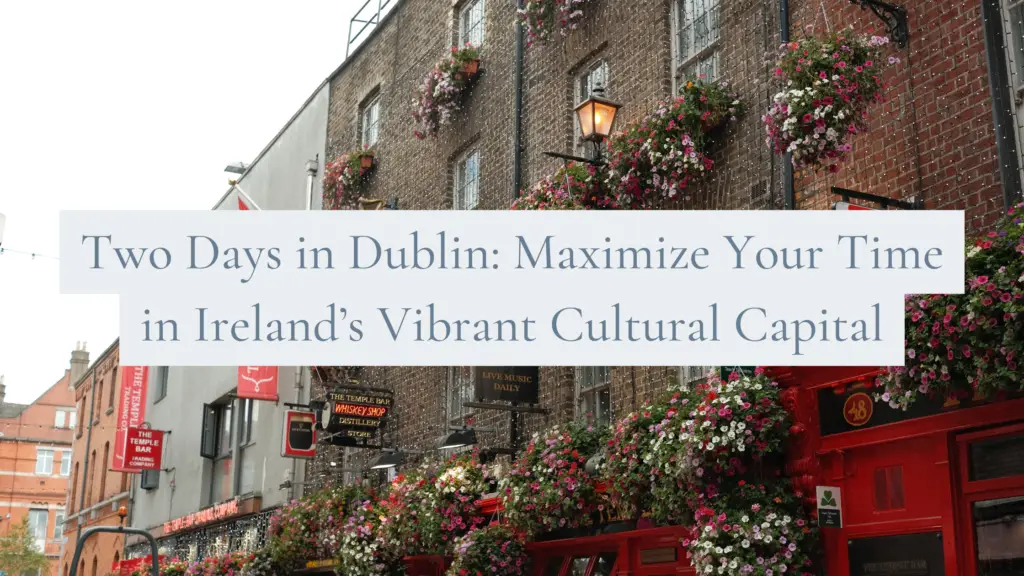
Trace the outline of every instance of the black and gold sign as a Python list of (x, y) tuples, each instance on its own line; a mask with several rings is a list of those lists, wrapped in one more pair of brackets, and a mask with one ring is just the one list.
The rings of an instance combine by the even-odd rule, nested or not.
[(849, 385), (842, 391), (829, 388), (818, 390), (819, 415), (821, 435), (825, 436), (874, 427), (932, 415), (953, 410), (981, 405), (986, 403), (985, 399), (978, 397), (964, 400), (936, 398), (921, 396), (907, 410), (893, 409), (884, 401), (875, 399), (876, 395), (881, 395), (885, 389), (877, 388), (868, 388), (864, 382)]
[(853, 539), (848, 542), (850, 576), (940, 576), (945, 574), (942, 537), (940, 532), (909, 534)]
[[(368, 430), (372, 431), (378, 429), (389, 414), (393, 405), (393, 397), (389, 394), (374, 392), (335, 390), (327, 394), (327, 398), (331, 403), (331, 415), (328, 427), (328, 432), (335, 433), (357, 430)], [(350, 435), (351, 438), (366, 437)]]
[(479, 401), (502, 401), (526, 404), (539, 404), (539, 367), (477, 367), (475, 371), (475, 398)]

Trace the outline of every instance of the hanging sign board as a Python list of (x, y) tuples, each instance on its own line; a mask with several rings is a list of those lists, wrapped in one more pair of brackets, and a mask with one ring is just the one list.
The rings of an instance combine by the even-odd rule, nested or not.
[(328, 425), (328, 430), (332, 433), (355, 430), (367, 430), (372, 431), (380, 428), (385, 418), (390, 414), (393, 404), (393, 397), (387, 393), (377, 392), (336, 390), (328, 393), (327, 398), (331, 405), (330, 412), (331, 416)]
[(259, 400), (278, 401), (278, 367), (238, 366), (237, 393), (237, 398)]
[(297, 458), (313, 458), (315, 454), (316, 441), (315, 416), (314, 412), (295, 410), (287, 410), (285, 414), (283, 436), (282, 457)]
[(117, 415), (114, 449), (114, 455), (111, 469), (120, 472), (139, 473), (142, 469), (130, 467), (126, 459), (127, 432), (131, 428), (141, 427), (145, 419), (146, 400), (149, 370), (147, 366), (121, 366), (120, 371), (121, 375), (120, 392)]
[(503, 401), (527, 404), (539, 404), (539, 367), (476, 367), (475, 372), (475, 380), (474, 384), (475, 398), (479, 401)]
[(841, 507), (841, 493), (839, 488), (826, 486), (816, 486), (816, 492), (818, 519), (818, 525), (822, 527), (842, 528)]
[(146, 428), (129, 428), (126, 435), (126, 442), (125, 459), (127, 467), (140, 470), (160, 470), (162, 466), (162, 456), (165, 432)]
[(852, 539), (847, 542), (849, 562), (849, 575), (905, 576), (945, 576), (943, 540), (939, 531), (914, 534), (902, 534)]

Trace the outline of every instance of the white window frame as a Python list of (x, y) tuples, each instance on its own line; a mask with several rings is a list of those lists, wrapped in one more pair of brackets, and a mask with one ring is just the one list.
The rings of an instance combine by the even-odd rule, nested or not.
[(363, 106), (360, 113), (361, 131), (361, 145), (365, 148), (371, 148), (375, 146), (379, 140), (380, 118), (380, 110), (381, 98), (379, 93)]
[(73, 456), (71, 451), (66, 451), (61, 452), (59, 475), (63, 477), (68, 477), (70, 474)]
[[(53, 476), (54, 460), (54, 449), (50, 448), (37, 448), (35, 474), (38, 475)], [(42, 466), (46, 471), (39, 471)], [(48, 466), (46, 463), (48, 459)]]
[(54, 427), (60, 429), (64, 429), (66, 424), (67, 416), (67, 411), (62, 409), (57, 409), (55, 412)]
[[(40, 552), (44, 552), (48, 531), (49, 510), (45, 509), (31, 508), (28, 513), (29, 532), (38, 547)], [(34, 518), (43, 518), (41, 526)]]
[[(478, 148), (471, 148), (456, 161), (454, 169), (453, 210), (472, 210), (478, 208), (479, 200), (481, 155)], [(471, 180), (466, 180), (470, 178), (468, 171), (472, 159), (475, 163), (475, 174)]]
[[(611, 400), (612, 369), (608, 366), (593, 366), (589, 367), (575, 367), (575, 401), (576, 419), (582, 421), (588, 421), (601, 425), (610, 424), (613, 418)], [(602, 408), (601, 396), (607, 396), (607, 406)]]
[[(605, 90), (604, 97), (610, 97), (609, 88), (609, 68), (606, 60), (600, 59), (593, 62), (581, 73), (576, 76), (573, 90), (574, 96), (574, 108), (593, 95), (594, 89), (599, 85)], [(582, 155), (586, 152), (584, 148), (584, 143), (578, 117), (573, 113), (574, 137), (574, 148), (577, 155)]]
[(53, 533), (53, 541), (59, 541), (63, 539), (63, 533), (65, 517), (65, 511), (57, 511), (55, 514), (55, 521)]
[(258, 419), (258, 401), (251, 399), (243, 399), (241, 403), (242, 405), (242, 418), (240, 434), (240, 446), (245, 446), (254, 441), (253, 432)]
[[(676, 29), (675, 34), (677, 69), (681, 78), (698, 78), (703, 74), (708, 82), (720, 77), (720, 48), (722, 44), (721, 27), (722, 3), (726, 0), (676, 0), (674, 4), (675, 16), (674, 20)], [(707, 38), (698, 38), (697, 31), (703, 29)], [(693, 15), (689, 14), (688, 7), (692, 8)]]
[(457, 23), (458, 33), (458, 46), (464, 46), (468, 43), (476, 47), (480, 47), (483, 45), (485, 36), (485, 0), (467, 0), (459, 10)]
[(75, 429), (77, 422), (77, 410), (70, 410), (68, 414), (69, 414), (68, 419), (68, 429)]

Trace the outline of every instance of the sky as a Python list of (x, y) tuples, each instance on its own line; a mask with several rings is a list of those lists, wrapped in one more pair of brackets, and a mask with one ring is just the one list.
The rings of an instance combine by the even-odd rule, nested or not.
[(113, 0), (0, 3), (0, 213), (6, 215), (3, 249), (41, 254), (37, 258), (14, 253), (0, 254), (0, 374), (5, 375), (6, 401), (29, 403), (62, 377), (77, 342), (86, 342), (93, 361), (118, 337), (117, 296), (60, 295), (58, 285), (58, 216), (61, 209), (211, 209), (228, 187), (224, 166), (238, 161), (251, 162), (326, 77), (344, 60), (349, 21), (365, 0), (186, 0), (170, 3)]

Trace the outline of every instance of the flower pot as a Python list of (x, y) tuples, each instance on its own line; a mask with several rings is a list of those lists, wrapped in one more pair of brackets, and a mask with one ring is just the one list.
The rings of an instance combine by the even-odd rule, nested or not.
[(360, 159), (362, 169), (369, 169), (373, 167), (375, 159), (375, 157), (371, 155), (363, 155)]
[(480, 59), (475, 59), (464, 64), (462, 68), (462, 72), (465, 76), (470, 77), (476, 75), (479, 69)]

